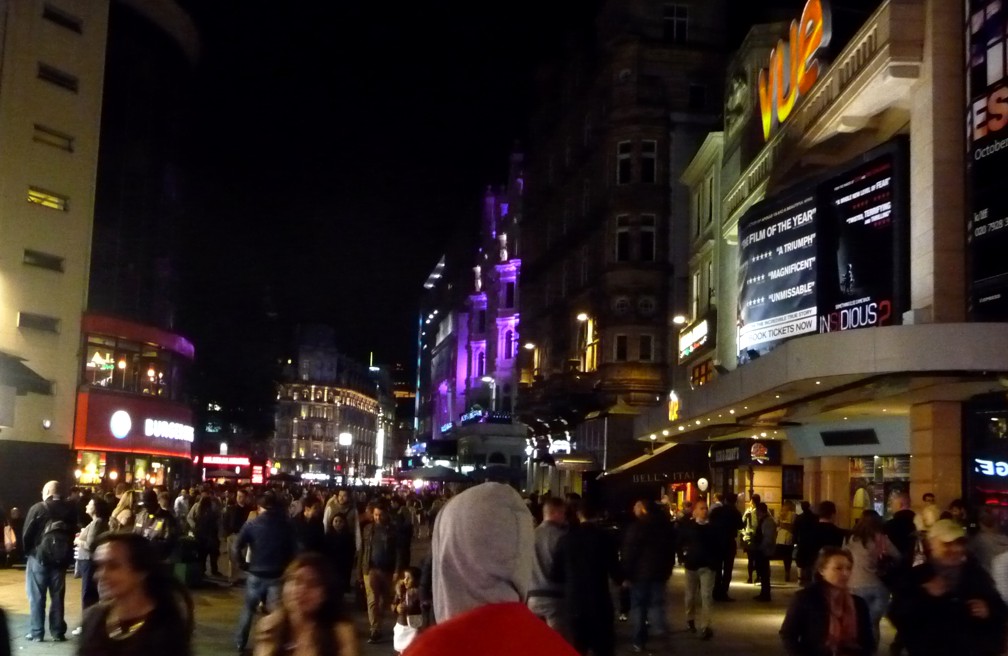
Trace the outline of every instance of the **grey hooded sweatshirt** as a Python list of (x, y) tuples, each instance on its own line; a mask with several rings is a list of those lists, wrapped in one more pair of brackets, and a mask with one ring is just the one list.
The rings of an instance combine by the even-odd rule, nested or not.
[(512, 487), (497, 483), (485, 483), (464, 491), (450, 500), (436, 518), (432, 539), (434, 613), (437, 621), (442, 622), (484, 605), (512, 602), (525, 602), (531, 578), (534, 556), (533, 520), (520, 495)]

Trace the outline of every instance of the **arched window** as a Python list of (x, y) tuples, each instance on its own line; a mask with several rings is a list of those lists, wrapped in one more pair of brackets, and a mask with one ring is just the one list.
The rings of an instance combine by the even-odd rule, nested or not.
[(510, 359), (514, 357), (514, 351), (513, 347), (514, 343), (513, 332), (509, 330), (505, 333), (504, 342), (504, 353), (506, 359)]
[(486, 359), (485, 352), (479, 351), (477, 358), (477, 377), (484, 377), (486, 370)]

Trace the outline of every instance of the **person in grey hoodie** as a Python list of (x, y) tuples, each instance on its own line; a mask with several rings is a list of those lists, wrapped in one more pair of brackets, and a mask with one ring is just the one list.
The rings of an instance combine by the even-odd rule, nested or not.
[(517, 492), (507, 485), (490, 482), (467, 489), (450, 500), (436, 517), (432, 539), (432, 579), (434, 614), (438, 625), (421, 633), (404, 654), (410, 656), (576, 656), (576, 652), (556, 633), (530, 612), (524, 603), (529, 589), (534, 559), (534, 536), (530, 512)]
[(770, 559), (776, 550), (777, 528), (775, 521), (770, 514), (766, 503), (760, 502), (756, 507), (756, 514), (757, 522), (754, 535), (749, 547), (760, 581), (761, 591), (754, 599), (758, 601), (771, 601), (770, 568)]
[(567, 532), (565, 521), (566, 505), (563, 500), (556, 498), (548, 498), (543, 503), (543, 521), (534, 530), (535, 555), (528, 599), (529, 610), (549, 626), (563, 635), (567, 635), (565, 629), (564, 589), (562, 583), (551, 578), (559, 542)]

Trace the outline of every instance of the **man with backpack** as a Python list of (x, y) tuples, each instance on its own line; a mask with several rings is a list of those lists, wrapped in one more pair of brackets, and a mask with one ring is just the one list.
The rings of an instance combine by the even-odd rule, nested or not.
[(67, 626), (64, 617), (65, 577), (68, 566), (73, 562), (73, 541), (77, 530), (76, 511), (74, 507), (62, 499), (60, 483), (56, 481), (48, 481), (42, 489), (42, 501), (35, 504), (29, 509), (25, 522), (23, 536), (24, 552), (27, 558), (26, 588), (30, 609), (30, 632), (25, 639), (39, 643), (44, 639), (46, 597), (47, 591), (51, 599), (49, 615), (49, 628), (53, 641), (65, 642)]

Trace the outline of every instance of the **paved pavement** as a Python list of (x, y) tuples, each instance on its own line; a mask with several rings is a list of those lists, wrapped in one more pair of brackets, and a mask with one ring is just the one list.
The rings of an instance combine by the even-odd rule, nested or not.
[[(686, 632), (683, 611), (683, 571), (677, 568), (670, 585), (668, 613), (675, 633), (672, 639), (672, 650), (676, 653), (714, 653), (753, 656), (780, 654), (781, 648), (777, 634), (786, 606), (797, 586), (793, 583), (775, 585), (773, 590), (774, 602), (767, 604), (751, 601), (758, 589), (745, 583), (744, 560), (736, 560), (736, 575), (730, 594), (739, 601), (729, 604), (717, 604), (714, 617), (714, 638), (708, 643), (701, 642)], [(234, 654), (233, 633), (241, 601), (241, 589), (211, 585), (193, 591), (196, 613), (195, 643), (197, 656), (210, 656)], [(73, 639), (65, 643), (32, 643), (24, 640), (28, 622), (23, 570), (0, 570), (0, 605), (8, 612), (14, 654), (26, 656), (71, 656), (74, 652)], [(73, 628), (79, 619), (79, 581), (67, 576), (67, 622)], [(362, 645), (362, 656), (390, 656), (394, 653), (389, 642), (376, 645)], [(630, 628), (628, 623), (618, 625), (619, 644), (618, 655), (630, 654)], [(360, 636), (366, 636), (367, 622), (365, 613), (358, 609), (354, 614)], [(892, 639), (892, 628), (883, 621), (883, 644), (887, 645)], [(783, 573), (779, 563), (774, 563), (773, 581), (783, 581)], [(426, 550), (427, 544), (420, 544), (418, 550)]]

